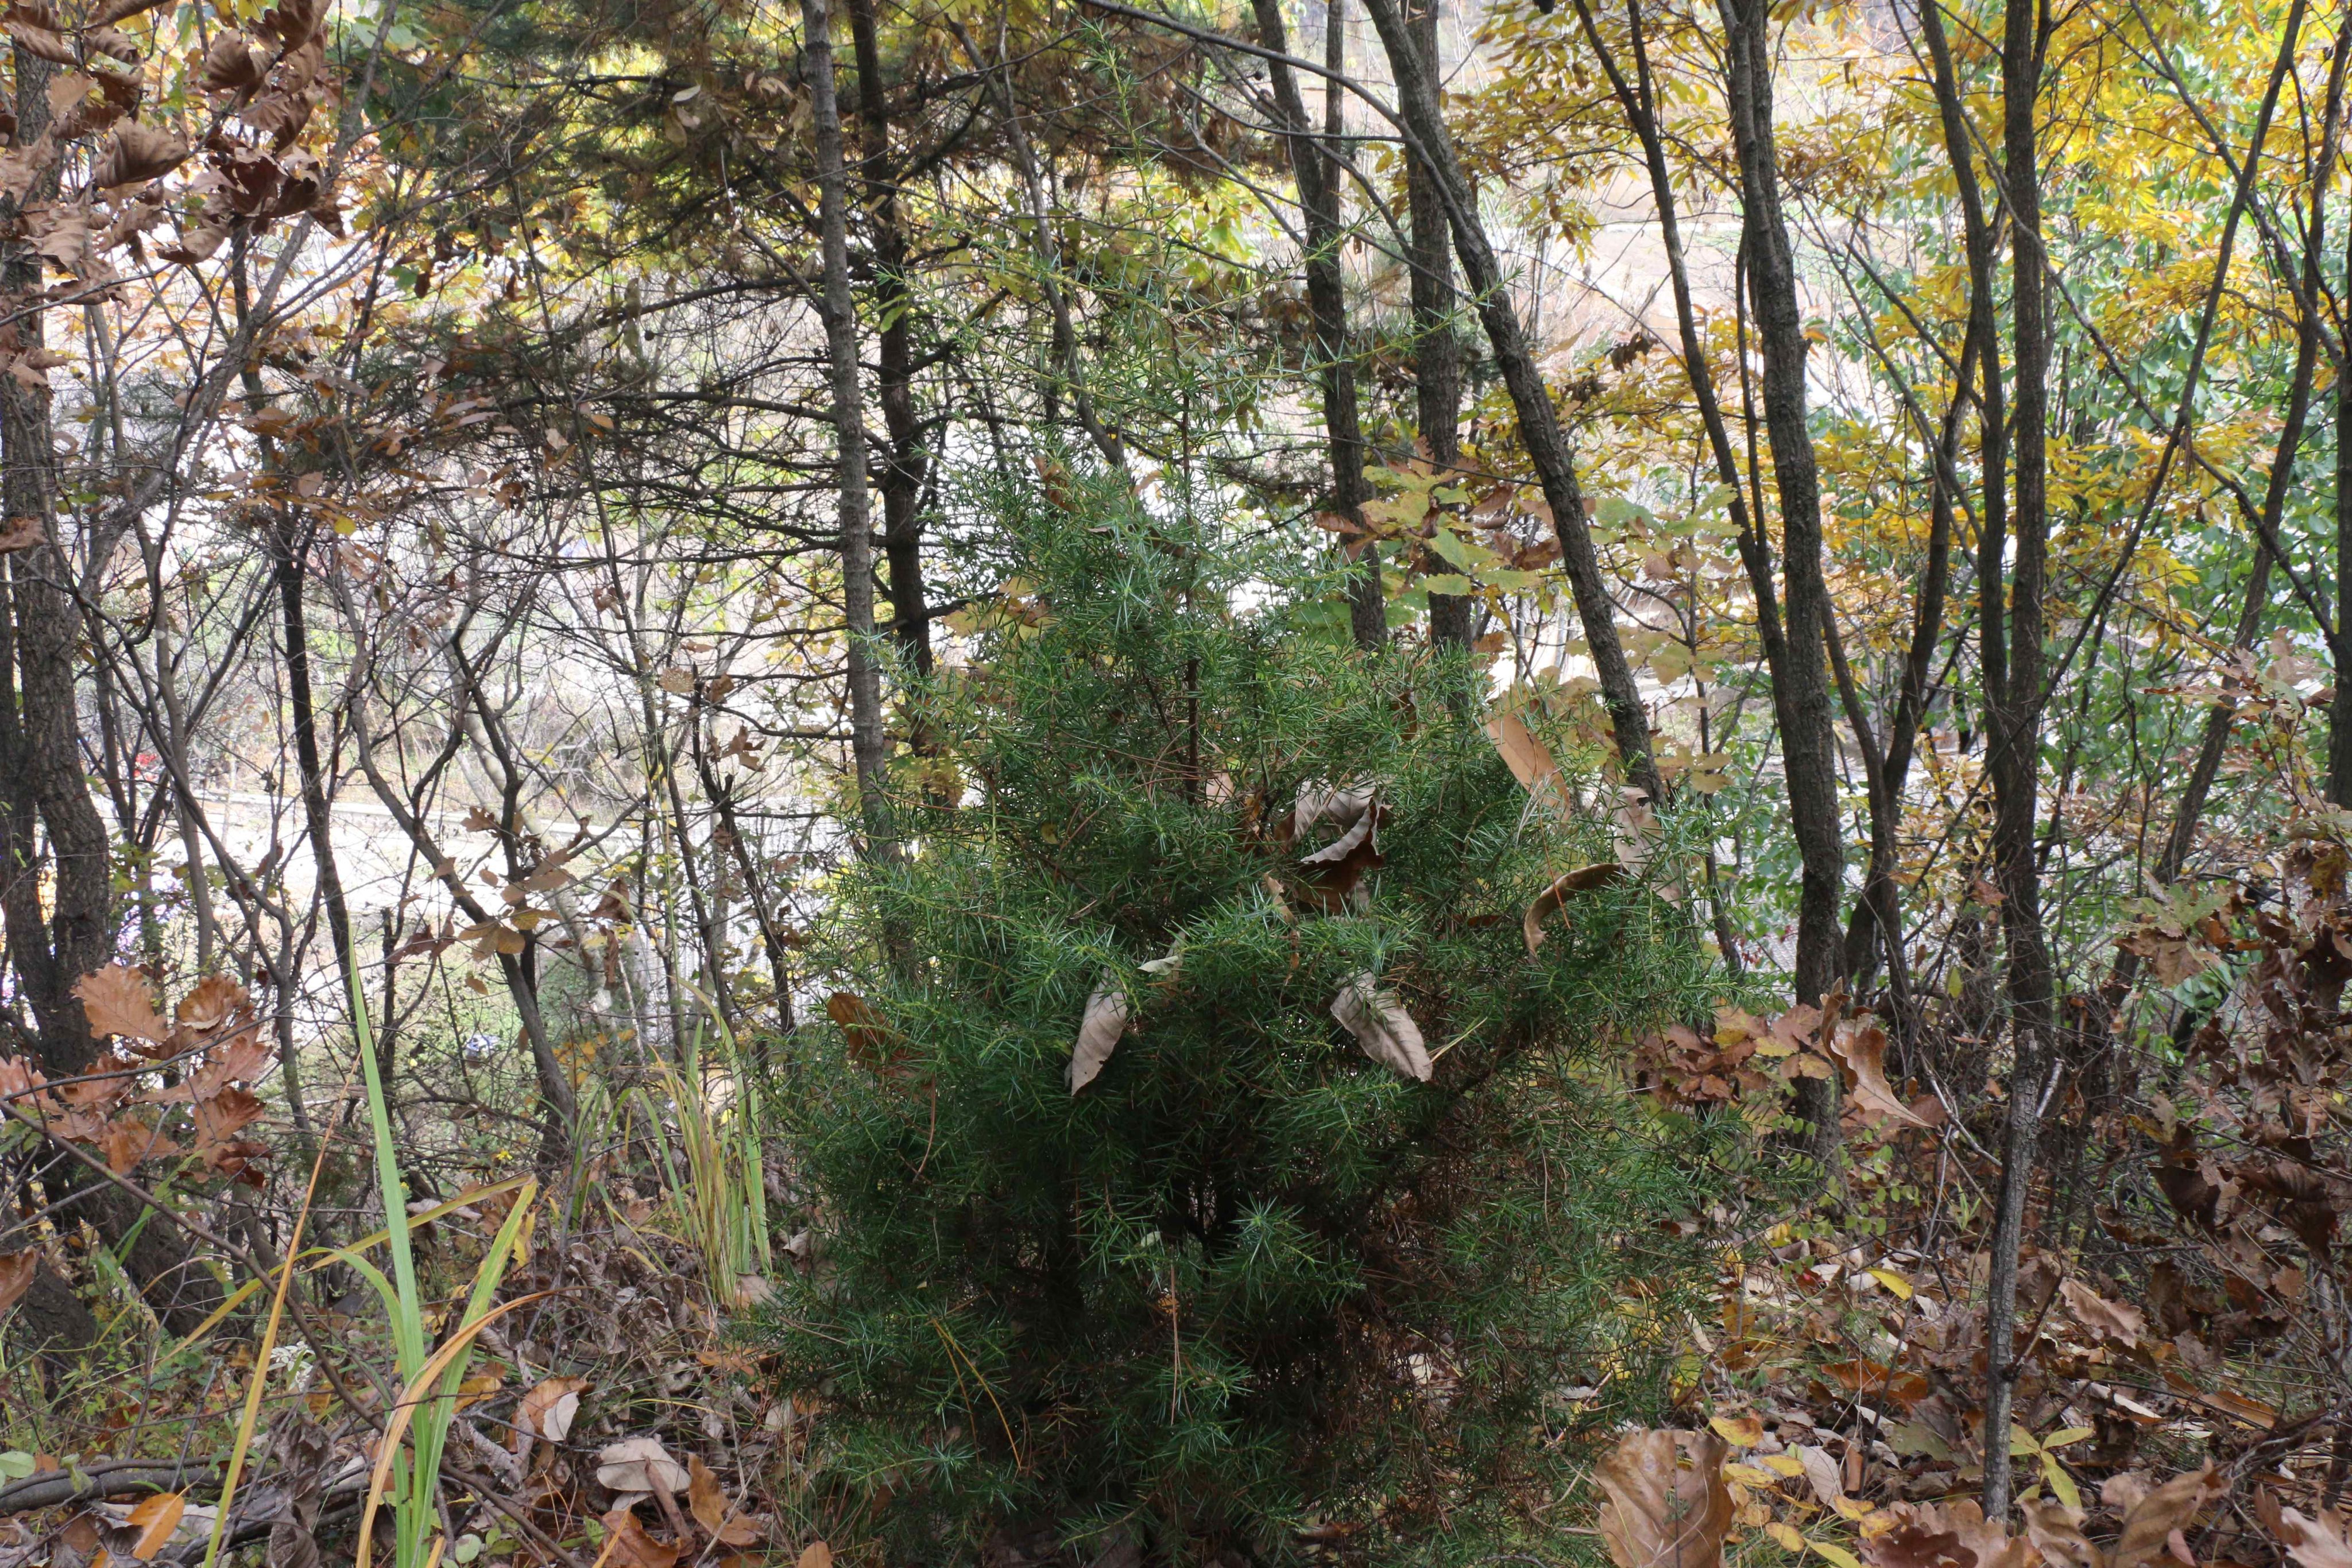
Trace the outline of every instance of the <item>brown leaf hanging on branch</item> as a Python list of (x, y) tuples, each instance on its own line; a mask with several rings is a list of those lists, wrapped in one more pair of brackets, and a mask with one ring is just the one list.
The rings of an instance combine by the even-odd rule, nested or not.
[(156, 1009), (152, 990), (145, 975), (118, 962), (82, 977), (74, 986), (74, 994), (82, 1001), (92, 1034), (125, 1036), (154, 1043), (163, 1042), (171, 1028)]
[(46, 5), (11, 5), (5, 16), (0, 16), (0, 24), (21, 48), (40, 58), (60, 65), (76, 64), (75, 49), (61, 35), (54, 11)]
[(1612, 861), (1594, 863), (1570, 871), (1557, 879), (1532, 902), (1523, 916), (1523, 935), (1528, 954), (1533, 956), (1548, 938), (1542, 925), (1553, 914), (1558, 913), (1570, 894), (1616, 884), (1626, 878), (1626, 868), (1619, 862)]
[(1333, 1017), (1353, 1036), (1365, 1054), (1407, 1078), (1426, 1082), (1434, 1070), (1420, 1030), (1394, 992), (1378, 988), (1375, 977), (1368, 971), (1349, 979), (1329, 1009)]
[(1074, 1096), (1095, 1080), (1130, 1025), (1130, 1004), (1115, 977), (1108, 973), (1088, 998), (1067, 1071), (1068, 1090)]
[(91, 183), (100, 189), (111, 189), (136, 183), (167, 173), (187, 159), (191, 148), (178, 134), (133, 122), (117, 127), (110, 144), (94, 167)]

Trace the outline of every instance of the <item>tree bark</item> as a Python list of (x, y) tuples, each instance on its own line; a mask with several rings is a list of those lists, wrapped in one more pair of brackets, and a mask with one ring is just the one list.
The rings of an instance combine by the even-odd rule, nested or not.
[(1647, 715), (1615, 624), (1615, 612), (1592, 541), (1568, 443), (1513, 305), (1441, 112), (1433, 75), (1421, 57), (1394, 0), (1365, 0), (1398, 85), (1400, 113), (1444, 204), (1457, 257), (1517, 413), (1524, 444), (1549, 508), (1624, 774), (1655, 801), (1665, 795), (1650, 740)]
[(874, 581), (866, 445), (856, 317), (847, 256), (847, 180), (825, 0), (803, 0), (805, 74), (810, 89), (814, 131), (824, 276), (821, 298), (838, 449), (839, 551), (843, 579), (848, 698), (856, 784), (867, 852), (889, 859), (897, 848), (885, 790), (887, 739), (883, 722), (879, 670), (874, 657)]
[[(1318, 145), (1294, 73), (1286, 62), (1269, 61), (1270, 84), (1299, 199), (1305, 235), (1304, 270), (1314, 338), (1312, 350), (1320, 387), (1328, 455), (1333, 476), (1329, 508), (1355, 529), (1365, 528), (1363, 505), (1368, 499), (1355, 366), (1349, 353), (1341, 256), (1342, 233), (1338, 150), (1329, 135)], [(1387, 638), (1377, 545), (1367, 537), (1357, 539), (1361, 551), (1349, 582), (1350, 627), (1359, 648), (1378, 648)], [(1276, 56), (1288, 52), (1279, 0), (1253, 0), (1260, 44)], [(1336, 35), (1337, 0), (1331, 0)]]
[(885, 439), (877, 475), (884, 516), (883, 538), (892, 615), (890, 633), (908, 669), (919, 678), (931, 673), (932, 652), (921, 557), (923, 528), (919, 508), (930, 463), (923, 426), (915, 409), (912, 379), (912, 323), (914, 300), (908, 275), (908, 249), (898, 211), (898, 173), (890, 159), (890, 127), (880, 58), (874, 0), (845, 0), (857, 73), (857, 102), (861, 143), (859, 178), (865, 193), (878, 313), (877, 398), (884, 422)]
[[(1837, 987), (1844, 969), (1840, 913), (1845, 854), (1837, 789), (1832, 701), (1823, 658), (1832, 627), (1822, 554), (1818, 470), (1808, 422), (1805, 378), (1808, 346), (1778, 180), (1773, 111), (1770, 11), (1766, 0), (1719, 0), (1726, 37), (1728, 100), (1738, 166), (1747, 270), (1763, 356), (1761, 392), (1780, 516), (1786, 649), (1773, 678), (1790, 815), (1802, 865), (1793, 988), (1800, 1000), (1817, 1003)], [(1833, 1107), (1804, 1106), (1822, 1154), (1832, 1153), (1837, 1136)]]
[[(1409, 235), (1407, 257), (1411, 278), (1411, 315), (1415, 348), (1416, 426), (1427, 462), (1438, 472), (1449, 470), (1459, 462), (1459, 418), (1464, 380), (1464, 352), (1453, 319), (1455, 305), (1451, 253), (1444, 203), (1426, 158), (1408, 155)], [(1474, 633), (1474, 602), (1468, 596), (1430, 594), (1430, 641), (1436, 650), (1467, 649)], [(1423, 64), (1434, 83), (1444, 79), (1438, 32), (1437, 0), (1408, 0), (1407, 27)]]

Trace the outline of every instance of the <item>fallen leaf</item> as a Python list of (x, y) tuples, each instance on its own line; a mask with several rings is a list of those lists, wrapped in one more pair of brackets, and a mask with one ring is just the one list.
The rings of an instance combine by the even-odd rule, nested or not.
[(1570, 894), (1612, 885), (1625, 879), (1626, 867), (1614, 861), (1597, 862), (1570, 871), (1554, 881), (1529, 904), (1523, 918), (1523, 934), (1528, 954), (1532, 956), (1547, 939), (1542, 924), (1559, 910)]
[(75, 984), (74, 994), (81, 999), (92, 1034), (127, 1036), (155, 1043), (166, 1040), (170, 1027), (157, 1011), (146, 976), (118, 962), (84, 976)]
[(2147, 1328), (2147, 1317), (2136, 1308), (2106, 1300), (2078, 1281), (2070, 1278), (2061, 1284), (2061, 1293), (2078, 1322), (2095, 1334), (2129, 1347), (2139, 1344)]
[(1819, 1445), (1797, 1445), (1794, 1449), (1805, 1479), (1816, 1498), (1823, 1506), (1835, 1510), (1844, 1496), (1839, 1461)]
[(25, 1249), (0, 1255), (0, 1312), (5, 1312), (28, 1291), (37, 1271), (39, 1255), (33, 1249)]
[(1088, 998), (1067, 1071), (1068, 1090), (1075, 1096), (1097, 1076), (1131, 1022), (1130, 1005), (1115, 977), (1108, 973)]
[(673, 1495), (687, 1490), (690, 1479), (687, 1470), (677, 1463), (657, 1437), (645, 1437), (624, 1439), (607, 1446), (597, 1454), (597, 1482), (615, 1492), (656, 1493), (666, 1491)]
[(1393, 992), (1378, 988), (1374, 976), (1365, 971), (1344, 983), (1329, 1011), (1356, 1040), (1365, 1054), (1408, 1078), (1426, 1082), (1433, 1071), (1420, 1030)]
[(558, 1444), (565, 1439), (578, 1411), (581, 1395), (591, 1385), (587, 1377), (554, 1376), (541, 1380), (525, 1394), (519, 1403), (515, 1422), (515, 1450), (519, 1458), (526, 1455), (533, 1437)]
[(810, 1543), (800, 1554), (797, 1560), (796, 1568), (832, 1568), (834, 1557), (827, 1543), (820, 1539)]
[(1874, 1568), (2024, 1568), (2035, 1556), (2032, 1542), (2024, 1537), (2011, 1538), (2000, 1525), (1987, 1521), (1976, 1501), (1965, 1500), (1943, 1505), (1897, 1502), (1886, 1509), (1890, 1527), (1861, 1542), (1861, 1556)]
[(2021, 1502), (2029, 1542), (2053, 1563), (2075, 1563), (2080, 1568), (2105, 1568), (2103, 1554), (2082, 1530), (2083, 1511), (2054, 1498), (2043, 1497)]
[(2256, 1513), (2300, 1568), (2352, 1568), (2352, 1542), (2347, 1542), (2347, 1519), (2336, 1510), (2325, 1510), (2316, 1520), (2291, 1508), (2283, 1508), (2266, 1489), (2255, 1495)]
[(603, 1560), (616, 1568), (674, 1568), (683, 1552), (679, 1545), (657, 1541), (649, 1534), (628, 1508), (616, 1508), (602, 1517), (609, 1533)]
[(2226, 1484), (2218, 1481), (2210, 1463), (2194, 1471), (2183, 1472), (2151, 1490), (2126, 1512), (2116, 1544), (2105, 1568), (2138, 1568), (2168, 1552), (2168, 1537), (2176, 1530), (2185, 1528), (2207, 1503), (2226, 1492)]
[[(1595, 1479), (1606, 1497), (1596, 1523), (1616, 1568), (1720, 1568), (1724, 1540), (1733, 1518), (1733, 1501), (1720, 1472), (1727, 1447), (1714, 1434), (1646, 1430), (1628, 1433), (1595, 1469)], [(1687, 1452), (1692, 1464), (1685, 1469), (1677, 1461), (1678, 1449)]]
[(130, 1512), (128, 1523), (138, 1531), (130, 1554), (142, 1563), (151, 1560), (160, 1552), (178, 1528), (185, 1509), (184, 1495), (180, 1493), (158, 1493), (142, 1500)]
[(689, 1511), (706, 1531), (715, 1536), (726, 1522), (730, 1511), (723, 1490), (716, 1475), (698, 1453), (689, 1457), (689, 1482), (688, 1490)]
[(1762, 1420), (1753, 1413), (1738, 1416), (1717, 1416), (1710, 1418), (1709, 1427), (1732, 1446), (1738, 1448), (1750, 1448), (1761, 1441), (1764, 1431)]

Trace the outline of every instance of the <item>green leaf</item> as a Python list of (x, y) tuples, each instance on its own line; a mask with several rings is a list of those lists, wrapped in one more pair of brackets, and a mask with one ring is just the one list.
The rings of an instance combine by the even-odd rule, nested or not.
[(1428, 574), (1420, 580), (1420, 586), (1428, 593), (1465, 597), (1475, 591), (1475, 586), (1469, 579), (1454, 573)]
[(34, 1472), (36, 1461), (32, 1454), (20, 1450), (0, 1451), (0, 1478), (17, 1479), (30, 1476)]
[(1433, 550), (1450, 564), (1465, 573), (1475, 573), (1478, 568), (1496, 563), (1499, 559), (1495, 552), (1454, 532), (1451, 528), (1441, 526), (1433, 532), (1430, 541)]
[(2041, 1457), (2043, 1474), (2056, 1498), (2070, 1510), (2079, 1511), (2083, 1507), (2081, 1495), (2075, 1483), (2067, 1472), (2045, 1448)]

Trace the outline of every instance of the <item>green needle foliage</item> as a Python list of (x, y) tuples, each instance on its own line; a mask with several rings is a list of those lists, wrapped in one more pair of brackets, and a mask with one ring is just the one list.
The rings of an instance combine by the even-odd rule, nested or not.
[[(766, 1320), (795, 1383), (820, 1401), (813, 1449), (823, 1513), (896, 1563), (1032, 1559), (1282, 1563), (1338, 1539), (1351, 1562), (1469, 1561), (1497, 1549), (1567, 1554), (1528, 1515), (1570, 1485), (1580, 1436), (1659, 1401), (1668, 1325), (1694, 1261), (1659, 1224), (1700, 1202), (1705, 1130), (1639, 1111), (1606, 1066), (1625, 1040), (1700, 1000), (1710, 976), (1677, 905), (1635, 882), (1579, 897), (1534, 959), (1521, 938), (1521, 912), (1556, 875), (1608, 853), (1606, 826), (1529, 803), (1479, 727), (1469, 671), (1399, 651), (1367, 659), (1302, 629), (1328, 583), (1284, 580), (1235, 533), (1151, 517), (1120, 492), (1003, 503), (1020, 575), (971, 669), (940, 676), (921, 699), (939, 753), (898, 802), (908, 855), (863, 863), (840, 884), (833, 1019), (796, 1040), (789, 1103), (814, 1218), (815, 1260)], [(1378, 785), (1382, 857), (1350, 890), (1300, 865), (1335, 830), (1286, 834), (1301, 783)], [(1331, 1013), (1344, 984), (1368, 970), (1411, 1012), (1438, 1061), (1425, 1084), (1370, 1060)], [(1096, 1080), (1073, 1095), (1066, 1073), (1088, 999), (1115, 988), (1134, 1020)], [(948, 768), (964, 790), (956, 810), (940, 803)]]

